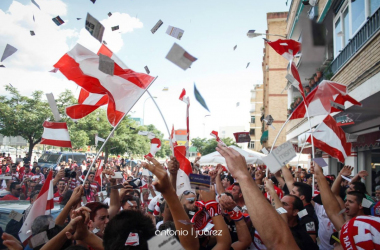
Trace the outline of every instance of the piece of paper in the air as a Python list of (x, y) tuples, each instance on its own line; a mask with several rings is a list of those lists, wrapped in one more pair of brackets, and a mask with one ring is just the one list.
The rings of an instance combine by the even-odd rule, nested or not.
[(236, 105), (236, 107), (239, 107), (240, 103), (241, 102), (237, 102)]
[(54, 18), (52, 18), (52, 19), (57, 26), (59, 26), (63, 24), (65, 22), (58, 16)]
[(112, 27), (111, 26), (112, 31), (119, 30), (119, 25), (116, 26)]
[(55, 68), (52, 70), (48, 72), (55, 73), (60, 69), (57, 68)]
[(40, 9), (40, 7), (36, 2), (35, 0), (31, 0), (32, 3)]
[(111, 14), (113, 13), (109, 12), (108, 15), (110, 17), (113, 15)]
[(35, 23), (35, 18), (33, 14), (33, 20)]
[(236, 50), (237, 46), (236, 44), (234, 47), (234, 50)]
[(30, 238), (29, 243), (32, 248), (35, 248), (48, 242), (49, 240), (47, 236), (47, 231), (44, 231), (40, 233), (35, 235)]
[(89, 0), (94, 4), (95, 4), (96, 0)]
[(193, 62), (197, 60), (198, 59), (194, 57), (187, 52), (181, 47), (178, 44), (174, 43), (172, 47), (166, 57), (166, 59), (167, 59), (173, 63), (181, 68), (181, 69), (186, 70), (190, 67)]
[(250, 63), (249, 61), (246, 67), (247, 69), (248, 67), (250, 64)]
[(99, 70), (106, 74), (114, 76), (114, 66), (115, 65), (113, 60), (107, 56), (103, 55), (104, 54), (99, 54)]
[(83, 18), (76, 18), (77, 20), (81, 20)]
[(292, 84), (295, 82), (296, 82), (296, 80), (291, 74), (287, 74), (285, 78)]
[(372, 202), (369, 200), (365, 198), (363, 198), (362, 202), (362, 206), (366, 208), (370, 208), (372, 206)]
[(144, 68), (147, 74), (150, 74), (150, 71), (148, 67), (146, 65)]
[(274, 120), (272, 116), (271, 115), (267, 115), (269, 116), (266, 116), (264, 120), (267, 124), (267, 125), (271, 125), (272, 124)]
[(34, 31), (30, 31), (30, 35), (33, 36), (35, 36), (35, 32)]
[(201, 95), (200, 93), (196, 87), (196, 86), (194, 82), (194, 92), (196, 100), (208, 111), (210, 112), (204, 99)]
[(151, 30), (151, 31), (153, 35), (162, 25), (163, 23), (160, 19), (156, 24)]
[(0, 62), (2, 62), (7, 58), (16, 52), (17, 50), (16, 48), (8, 44), (7, 44), (5, 48), (1, 59)]
[(300, 219), (305, 216), (309, 214), (308, 213), (306, 209), (302, 209), (304, 210), (298, 212), (298, 215)]
[(114, 175), (110, 177), (113, 179), (123, 179), (123, 177), (122, 172), (114, 172)]
[(5, 66), (1, 64), (0, 63), (0, 67), (6, 68), (5, 67)]
[(269, 153), (268, 151), (264, 146), (264, 149), (263, 147), (261, 151), (266, 155), (270, 154)]
[(345, 176), (341, 175), (342, 178), (350, 182), (351, 182), (351, 179)]
[(18, 222), (22, 219), (23, 215), (23, 214), (17, 212), (13, 210), (12, 210), (10, 214), (8, 216), (9, 218), (17, 221)]
[(184, 249), (180, 243), (178, 241), (175, 236), (170, 236), (169, 234), (165, 234), (164, 231), (163, 232), (152, 238), (147, 242), (148, 244), (148, 249), (151, 250), (182, 250)]
[(320, 167), (323, 167), (328, 166), (324, 159), (322, 158), (314, 158), (313, 161), (317, 163)]
[(287, 210), (286, 210), (282, 207), (279, 208), (275, 210), (280, 214), (287, 213)]
[(178, 39), (179, 40), (181, 40), (182, 37), (184, 32), (183, 30), (172, 26), (168, 26), (168, 28), (166, 32), (169, 35)]
[[(88, 13), (87, 14), (85, 26), (85, 29), (95, 38), (100, 42), (102, 42), (102, 38), (104, 33), (105, 28), (104, 27), (98, 20), (93, 17)], [(95, 4), (95, 1), (94, 2)]]
[(61, 119), (56, 102), (54, 98), (53, 93), (48, 93), (46, 94), (48, 102), (54, 117), (54, 120), (57, 122)]

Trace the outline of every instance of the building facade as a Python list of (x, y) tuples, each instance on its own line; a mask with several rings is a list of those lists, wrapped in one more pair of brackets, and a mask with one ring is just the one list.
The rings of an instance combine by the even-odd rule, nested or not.
[[(352, 143), (352, 154), (346, 158), (345, 163), (340, 163), (317, 148), (316, 153), (322, 155), (328, 164), (328, 172), (337, 175), (343, 165), (349, 165), (354, 167), (354, 174), (362, 170), (368, 170), (369, 176), (364, 180), (368, 191), (373, 191), (378, 182), (380, 174), (380, 114), (379, 110), (380, 100), (380, 1), (374, 0), (362, 0), (358, 1), (344, 0), (321, 0), (314, 6), (307, 5), (309, 1), (293, 0), (290, 5), (289, 15), (287, 19), (287, 37), (302, 42), (302, 52), (297, 64), (303, 86), (314, 88), (323, 80), (329, 80), (347, 85), (348, 94), (358, 101), (362, 103), (361, 107), (346, 103), (344, 112), (331, 114), (338, 122), (345, 121), (341, 127), (347, 134), (356, 135), (358, 139)], [(309, 124), (306, 119), (297, 119), (289, 122), (286, 129), (286, 139), (292, 141), (297, 146), (298, 139), (309, 130)], [(301, 96), (297, 90), (292, 87), (288, 90), (289, 110), (293, 108), (295, 98)], [(326, 116), (316, 116), (311, 118), (311, 126), (316, 127)], [(311, 153), (311, 147), (304, 149), (302, 153)], [(320, 77), (315, 78), (316, 72), (323, 72)]]
[[(263, 74), (263, 101), (262, 116), (260, 117), (261, 125), (261, 134), (260, 139), (261, 147), (271, 148), (279, 130), (286, 120), (287, 116), (287, 110), (288, 96), (286, 88), (287, 82), (286, 78), (288, 61), (280, 55), (275, 52), (268, 44), (264, 42), (265, 47), (263, 51), (264, 54), (262, 66)], [(288, 12), (278, 12), (274, 13), (267, 13), (267, 24), (268, 28), (267, 32), (266, 39), (273, 41), (286, 36), (286, 29)], [(274, 146), (277, 147), (286, 141), (286, 131), (282, 131), (279, 136)], [(273, 116), (274, 121), (272, 126), (268, 126), (263, 119), (269, 115)], [(259, 138), (256, 135), (255, 138)]]
[[(228, 137), (235, 141), (235, 137), (234, 137), (233, 133), (240, 132), (246, 132), (246, 127), (244, 126), (221, 126), (218, 131), (220, 132), (218, 134), (221, 139), (228, 138)], [(239, 143), (237, 144), (243, 148), (243, 149), (247, 149), (248, 147), (248, 143)]]
[(255, 85), (253, 89), (251, 90), (251, 94), (250, 105), (251, 103), (250, 112), (250, 135), (251, 141), (248, 146), (248, 148), (254, 151), (259, 151), (263, 148), (262, 147), (260, 143), (260, 139), (262, 135), (262, 124), (260, 120), (264, 113), (263, 112), (263, 85)]

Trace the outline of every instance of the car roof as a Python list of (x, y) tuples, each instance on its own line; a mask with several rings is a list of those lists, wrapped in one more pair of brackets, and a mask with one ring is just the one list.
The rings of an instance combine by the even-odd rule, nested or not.
[[(29, 200), (11, 200), (7, 201), (0, 201), (0, 213), (8, 213), (13, 210), (19, 213), (23, 213), (30, 205), (31, 204)], [(60, 205), (55, 203), (54, 206), (53, 210), (52, 208), (51, 211), (52, 213), (60, 211), (62, 209)]]

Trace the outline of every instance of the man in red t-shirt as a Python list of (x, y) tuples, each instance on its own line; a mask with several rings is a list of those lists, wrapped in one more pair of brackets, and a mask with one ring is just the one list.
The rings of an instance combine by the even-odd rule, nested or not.
[(27, 165), (25, 167), (24, 173), (22, 177), (22, 180), (25, 180), (26, 178), (30, 178), (35, 175), (30, 171), (30, 167), (31, 166)]
[(12, 182), (10, 186), (10, 194), (6, 195), (2, 198), (0, 200), (19, 200), (19, 197), (22, 189), (20, 183), (18, 182)]
[(68, 188), (67, 184), (66, 183), (64, 180), (59, 180), (57, 185), (58, 189), (58, 190), (54, 195), (54, 202), (61, 203), (63, 199), (63, 197), (66, 192)]

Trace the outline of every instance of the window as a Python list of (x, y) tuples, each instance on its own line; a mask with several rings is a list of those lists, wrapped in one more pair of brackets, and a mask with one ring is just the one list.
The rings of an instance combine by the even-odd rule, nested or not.
[(359, 31), (362, 26), (366, 21), (366, 18), (373, 14), (380, 6), (380, 0), (346, 0), (341, 9), (339, 10), (334, 19), (334, 56), (336, 57), (341, 51), (345, 46), (347, 46), (351, 38)]
[(248, 147), (252, 149), (253, 148), (255, 147), (255, 142), (253, 141), (251, 141), (248, 146)]
[(255, 135), (255, 129), (250, 129), (250, 135)]
[(255, 123), (255, 116), (251, 116), (251, 123)]

